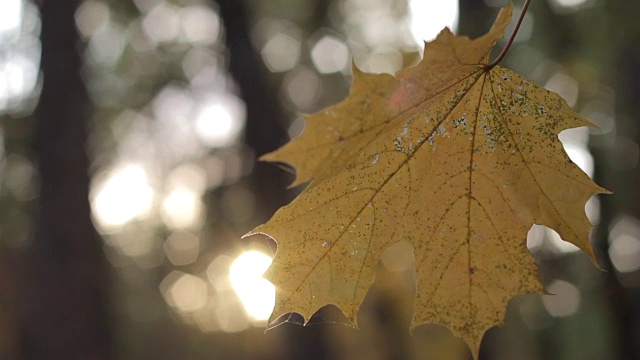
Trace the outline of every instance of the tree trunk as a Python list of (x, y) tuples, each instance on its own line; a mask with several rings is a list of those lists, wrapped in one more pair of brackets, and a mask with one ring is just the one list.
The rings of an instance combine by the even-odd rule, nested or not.
[(39, 205), (33, 242), (25, 254), (23, 265), (25, 269), (24, 300), (25, 312), (22, 323), (20, 344), (21, 358), (30, 359), (109, 359), (111, 354), (106, 300), (107, 290), (107, 265), (104, 258), (99, 237), (90, 219), (88, 160), (85, 150), (87, 137), (88, 99), (80, 74), (82, 61), (78, 51), (78, 36), (75, 28), (74, 13), (77, 6), (77, 1), (44, 1), (41, 7), (42, 21), (42, 50), (41, 69), (44, 79), (41, 97), (35, 115), (35, 150), (41, 182)]

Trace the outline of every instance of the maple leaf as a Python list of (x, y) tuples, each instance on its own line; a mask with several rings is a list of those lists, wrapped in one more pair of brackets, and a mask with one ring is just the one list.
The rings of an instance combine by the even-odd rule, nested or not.
[(435, 40), (426, 44), (423, 61), (394, 75), (364, 73), (353, 67), (353, 86), (346, 100), (308, 117), (303, 135), (261, 159), (288, 163), (298, 170), (294, 185), (311, 182), (293, 202), (277, 211), (271, 219), (246, 235), (266, 234), (278, 242), (275, 260), (264, 276), (276, 286), (276, 304), (271, 320), (290, 312), (298, 312), (307, 320), (321, 307), (333, 303), (357, 326), (357, 311), (375, 277), (376, 268), (385, 249), (402, 240), (414, 246), (416, 280), (416, 302), (412, 328), (423, 323), (444, 323), (455, 335), (464, 339), (476, 356), (484, 330), (502, 323), (507, 301), (517, 294), (544, 292), (537, 274), (537, 266), (526, 247), (527, 232), (533, 224), (545, 225), (557, 231), (563, 239), (576, 245), (596, 261), (587, 237), (591, 226), (584, 212), (585, 202), (594, 194), (606, 192), (571, 162), (556, 135), (564, 129), (591, 125), (556, 94), (539, 87), (506, 68), (487, 66), (491, 50), (510, 22), (512, 6), (502, 9), (489, 33), (474, 40), (443, 30)]

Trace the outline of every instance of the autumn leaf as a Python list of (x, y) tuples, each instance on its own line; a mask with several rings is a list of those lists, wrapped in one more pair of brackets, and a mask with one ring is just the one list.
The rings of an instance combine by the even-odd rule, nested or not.
[(264, 156), (264, 160), (288, 163), (298, 171), (294, 185), (310, 183), (292, 203), (280, 209), (268, 222), (247, 234), (266, 234), (278, 242), (277, 254), (265, 277), (276, 286), (276, 304), (271, 320), (290, 312), (300, 313), (306, 320), (327, 303), (337, 305), (356, 327), (356, 313), (375, 277), (376, 266), (385, 250), (395, 243), (405, 241), (413, 245), (416, 270), (416, 304), (412, 327), (425, 323), (443, 323), (457, 336), (465, 339), (476, 356), (482, 336), (486, 329), (502, 323), (507, 301), (517, 294), (544, 292), (537, 274), (537, 266), (526, 247), (526, 235), (532, 224), (543, 224), (557, 231), (563, 239), (576, 245), (595, 261), (588, 237), (591, 226), (584, 212), (585, 202), (594, 194), (606, 192), (571, 162), (556, 135), (564, 129), (593, 125), (576, 113), (556, 94), (539, 87), (506, 68), (487, 66), (492, 48), (510, 22), (512, 6), (503, 9), (488, 34), (474, 40), (443, 30), (435, 40), (426, 44), (423, 59), (418, 65), (400, 70), (395, 76), (364, 73), (353, 67), (353, 86), (346, 100), (308, 117), (305, 133), (278, 150)]

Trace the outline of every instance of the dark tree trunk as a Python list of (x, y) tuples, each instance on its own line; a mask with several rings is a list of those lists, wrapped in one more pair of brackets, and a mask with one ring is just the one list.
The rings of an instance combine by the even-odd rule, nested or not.
[[(634, 157), (633, 147), (640, 143), (640, 129), (637, 115), (640, 110), (640, 52), (637, 45), (640, 41), (640, 27), (635, 25), (636, 15), (640, 9), (640, 4), (636, 2), (613, 1), (607, 4), (611, 19), (616, 19), (608, 33), (604, 37), (603, 43), (598, 49), (603, 55), (602, 63), (608, 65), (607, 82), (615, 91), (615, 130), (610, 134), (596, 137), (592, 142), (592, 150), (595, 160), (597, 182), (615, 193), (600, 197), (601, 207), (600, 225), (597, 229), (596, 254), (600, 255), (601, 265), (607, 270), (606, 275), (610, 281), (606, 289), (606, 294), (615, 323), (619, 326), (617, 330), (620, 343), (620, 359), (640, 359), (640, 295), (637, 271), (626, 274), (617, 274), (609, 254), (609, 231), (619, 216), (627, 215), (640, 220), (640, 189), (637, 182), (640, 177), (640, 167), (637, 162), (631, 166), (627, 162)], [(627, 279), (636, 279), (632, 284), (624, 283)]]
[[(260, 57), (253, 47), (250, 38), (249, 20), (244, 1), (238, 0), (215, 0), (213, 5), (217, 5), (226, 30), (226, 43), (229, 53), (229, 72), (238, 85), (241, 95), (246, 104), (247, 114), (247, 122), (245, 132), (245, 143), (251, 147), (258, 156), (274, 150), (283, 144), (287, 140), (284, 125), (286, 121), (285, 115), (277, 100), (277, 92), (275, 87), (269, 84), (266, 77), (267, 70)], [(252, 185), (258, 197), (261, 221), (265, 221), (281, 206), (286, 203), (286, 184), (282, 171), (272, 164), (258, 162), (255, 166), (252, 176)]]
[(27, 359), (109, 359), (111, 354), (106, 299), (108, 285), (106, 281), (107, 267), (102, 251), (99, 238), (90, 218), (88, 160), (85, 150), (87, 137), (88, 99), (80, 74), (82, 61), (78, 49), (78, 36), (73, 22), (77, 1), (48, 1), (41, 5), (42, 23), (42, 51), (41, 68), (44, 80), (40, 101), (35, 114), (35, 149), (41, 183), (39, 205), (33, 242), (25, 255), (24, 314), (20, 338), (21, 357)]

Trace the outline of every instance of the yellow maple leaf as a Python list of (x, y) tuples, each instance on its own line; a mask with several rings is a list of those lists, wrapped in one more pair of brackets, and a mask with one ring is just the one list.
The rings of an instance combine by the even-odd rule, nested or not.
[(444, 29), (435, 40), (426, 44), (423, 60), (417, 65), (399, 71), (395, 76), (363, 73), (354, 67), (353, 86), (346, 100), (309, 117), (303, 135), (262, 159), (289, 163), (298, 170), (294, 185), (311, 182), (292, 203), (280, 209), (268, 222), (247, 234), (263, 233), (278, 241), (277, 254), (265, 277), (276, 286), (276, 304), (271, 320), (290, 312), (300, 313), (307, 320), (322, 306), (333, 303), (356, 325), (356, 313), (375, 277), (376, 268), (385, 249), (402, 240), (413, 245), (416, 268), (416, 304), (412, 327), (425, 323), (442, 323), (467, 342), (476, 356), (484, 330), (501, 323), (508, 300), (519, 293), (544, 292), (537, 275), (537, 266), (526, 247), (526, 234), (533, 223), (548, 226), (595, 259), (587, 237), (591, 226), (584, 212), (585, 202), (594, 194), (606, 192), (570, 161), (556, 135), (562, 130), (592, 124), (573, 111), (558, 95), (539, 87), (506, 68), (487, 66), (491, 50), (510, 22), (512, 7), (503, 8), (489, 33), (473, 41)]

